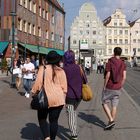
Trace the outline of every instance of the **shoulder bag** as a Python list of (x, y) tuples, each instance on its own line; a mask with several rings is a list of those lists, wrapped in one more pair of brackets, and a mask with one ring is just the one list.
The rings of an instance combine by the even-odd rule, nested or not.
[[(83, 101), (90, 101), (93, 97), (93, 93), (89, 85), (88, 84), (83, 82), (82, 87), (82, 97)], [(82, 80), (84, 76), (85, 76), (83, 71), (80, 65), (80, 69), (82, 78)]]
[(48, 107), (48, 100), (45, 92), (44, 85), (45, 70), (45, 66), (44, 68), (43, 73), (43, 82), (42, 86), (40, 90), (37, 94), (32, 97), (32, 100), (30, 105), (32, 109), (36, 110), (47, 109)]

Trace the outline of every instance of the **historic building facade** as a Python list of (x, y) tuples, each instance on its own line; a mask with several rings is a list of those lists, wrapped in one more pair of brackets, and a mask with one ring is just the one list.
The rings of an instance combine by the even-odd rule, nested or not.
[(104, 25), (106, 28), (106, 53), (105, 57), (107, 58), (111, 57), (113, 53), (113, 49), (116, 47), (121, 47), (122, 49), (122, 57), (127, 58), (125, 59), (129, 59), (131, 56), (131, 50), (130, 33), (130, 26), (126, 21), (126, 17), (123, 13), (121, 9), (116, 9), (116, 10), (111, 16), (107, 18), (103, 21)]
[(56, 1), (58, 0), (13, 0), (11, 1), (7, 0), (3, 0), (5, 1), (0, 1), (0, 41), (2, 42), (0, 47), (1, 47), (3, 42), (8, 42), (8, 47), (4, 49), (1, 53), (5, 53), (5, 57), (10, 57), (11, 48), (12, 36), (13, 38), (12, 32), (13, 28), (12, 23), (13, 25), (12, 19), (11, 12), (15, 12), (14, 26), (15, 34), (15, 48), (17, 53), (18, 51), (20, 55), (24, 55), (26, 53), (47, 53), (50, 49), (55, 49), (61, 53), (62, 52), (63, 54), (64, 48), (64, 40), (65, 32), (64, 34), (65, 22), (65, 13), (63, 7)]
[(79, 16), (76, 17), (73, 22), (71, 26), (70, 33), (70, 48), (74, 50), (76, 54), (76, 58), (79, 59), (79, 50), (81, 53), (83, 57), (87, 53), (88, 55), (88, 51), (90, 53), (89, 57), (93, 57), (93, 59), (92, 61), (99, 59), (103, 59), (104, 54), (105, 50), (105, 29), (101, 20), (97, 16), (97, 12), (93, 4), (87, 2), (82, 5), (79, 11)]
[(131, 54), (132, 58), (136, 59), (137, 62), (140, 63), (140, 18), (130, 23), (131, 29), (130, 40), (131, 38)]

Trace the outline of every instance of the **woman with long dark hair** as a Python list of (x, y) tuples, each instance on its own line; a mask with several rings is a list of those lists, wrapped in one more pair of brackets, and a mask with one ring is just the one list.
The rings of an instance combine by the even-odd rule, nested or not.
[[(58, 119), (61, 111), (65, 103), (65, 99), (67, 90), (67, 83), (66, 76), (64, 71), (59, 65), (61, 58), (61, 57), (56, 51), (52, 51), (50, 52), (49, 52), (46, 58), (47, 62), (47, 64), (45, 67), (45, 71), (44, 86), (45, 90), (48, 100), (48, 108), (40, 110), (37, 111), (39, 124), (45, 140), (55, 140), (56, 134), (57, 136), (58, 123)], [(35, 83), (33, 86), (32, 91), (33, 95), (39, 90), (40, 90), (42, 85), (43, 77), (44, 66), (41, 66), (39, 69)], [(49, 125), (46, 120), (49, 115)]]

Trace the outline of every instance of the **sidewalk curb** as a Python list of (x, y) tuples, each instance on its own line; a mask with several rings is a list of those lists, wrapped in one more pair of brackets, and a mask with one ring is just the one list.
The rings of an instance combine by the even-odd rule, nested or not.
[(138, 112), (139, 114), (140, 112), (140, 107), (132, 98), (127, 92), (124, 88), (122, 89), (125, 94), (133, 105), (136, 109)]

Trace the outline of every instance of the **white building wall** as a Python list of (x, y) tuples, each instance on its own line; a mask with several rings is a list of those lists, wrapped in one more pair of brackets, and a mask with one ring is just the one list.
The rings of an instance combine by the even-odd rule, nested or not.
[(111, 20), (110, 23), (106, 25), (106, 55), (107, 57), (111, 57), (113, 53), (113, 51), (115, 47), (121, 47), (122, 49), (122, 56), (127, 57), (125, 58), (129, 58), (131, 53), (130, 46), (131, 46), (130, 43), (130, 27), (128, 23), (126, 21), (126, 16), (122, 13), (121, 9), (116, 9), (115, 14), (114, 12), (111, 16)]
[(70, 43), (71, 49), (73, 49), (76, 53), (77, 58), (79, 54), (79, 40), (87, 40), (88, 44), (90, 50), (94, 50), (94, 56), (98, 58), (101, 57), (103, 58), (105, 50), (105, 29), (102, 22), (101, 21), (97, 16), (97, 12), (93, 4), (91, 3), (84, 3), (81, 7), (81, 8), (79, 12), (79, 16), (77, 16), (72, 24), (70, 34), (71, 39)]
[(140, 59), (140, 20), (139, 18), (136, 22), (135, 20), (135, 24), (131, 27), (131, 56), (134, 56), (134, 50), (136, 50), (135, 56), (139, 58), (137, 59)]

